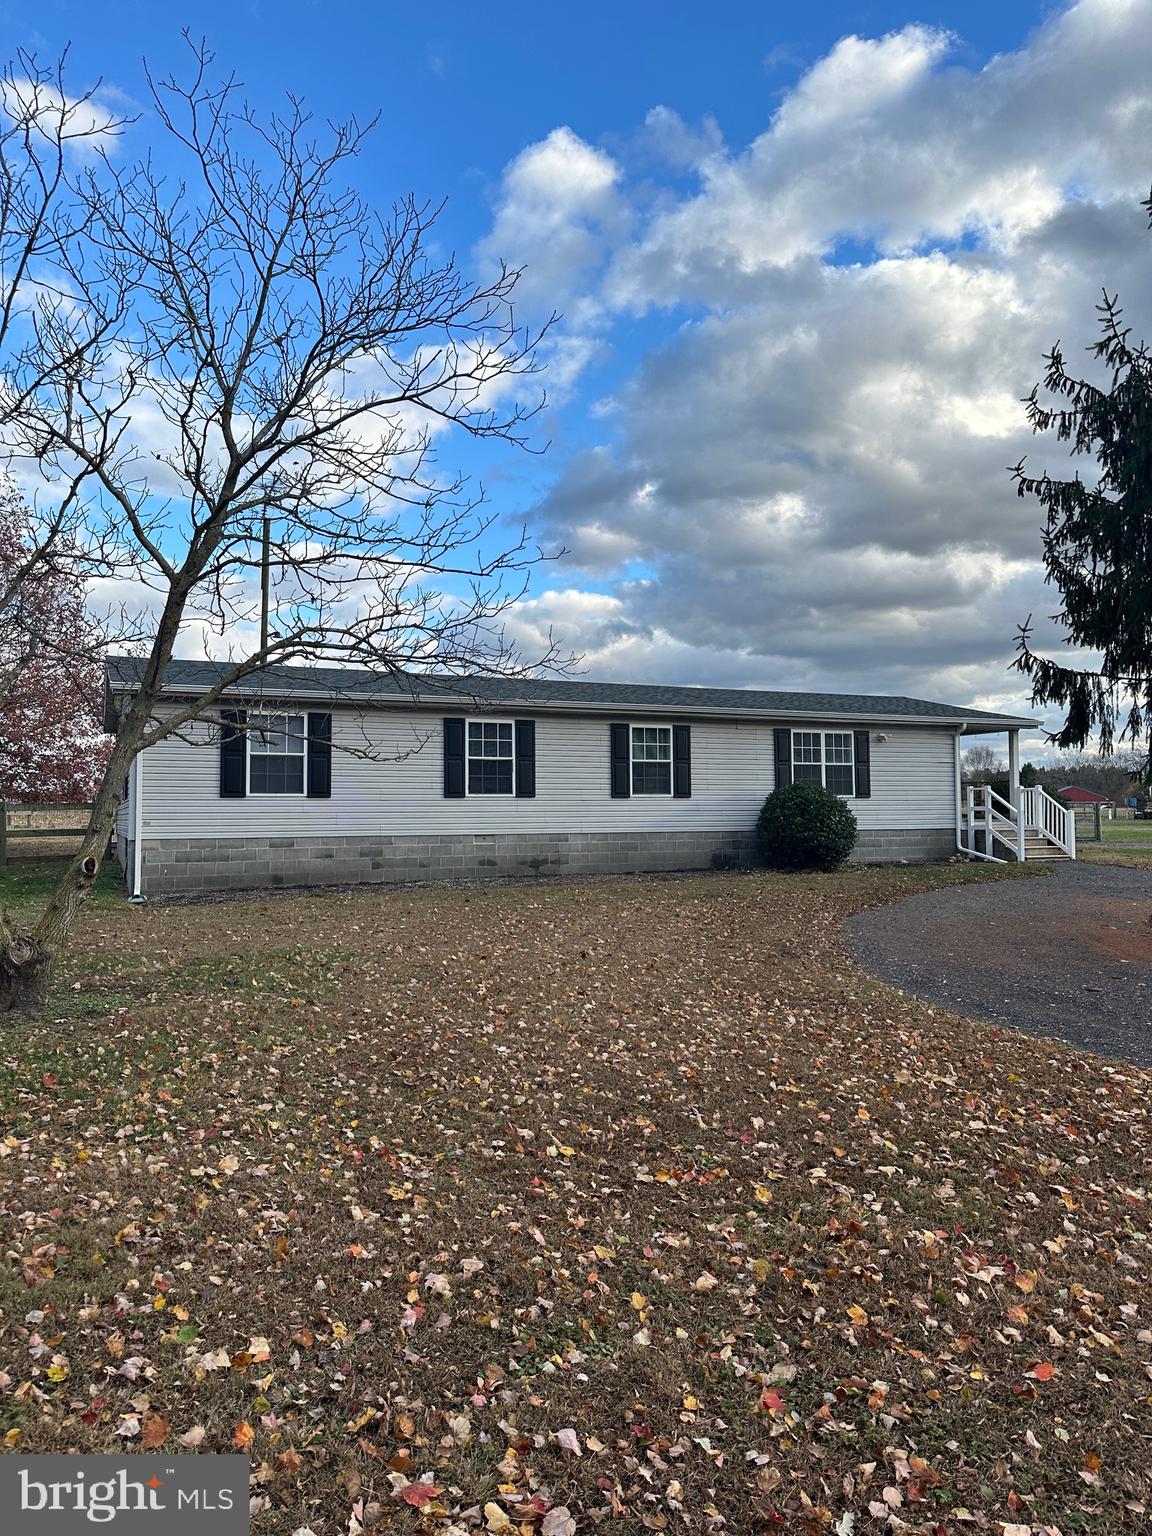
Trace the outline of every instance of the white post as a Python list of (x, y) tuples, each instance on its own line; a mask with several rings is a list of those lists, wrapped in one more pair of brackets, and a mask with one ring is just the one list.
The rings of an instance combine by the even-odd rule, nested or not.
[(1019, 728), (1008, 731), (1008, 780), (1009, 798), (1015, 814), (1017, 833), (1017, 856), (1022, 863), (1025, 859), (1025, 832), (1020, 780)]
[(142, 869), (142, 826), (143, 822), (142, 809), (142, 772), (143, 752), (138, 752), (133, 764), (134, 780), (133, 787), (133, 845), (132, 900), (138, 902), (143, 900), (141, 889)]
[(967, 834), (967, 844), (970, 852), (975, 852), (975, 787), (969, 783), (966, 790)]

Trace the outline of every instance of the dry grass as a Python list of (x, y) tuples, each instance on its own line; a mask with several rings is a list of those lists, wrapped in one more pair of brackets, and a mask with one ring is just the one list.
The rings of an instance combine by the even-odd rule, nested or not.
[(295, 898), (137, 911), (108, 901), (89, 917), (52, 1018), (10, 1032), (0, 1067), (7, 1258), (0, 1290), (1, 1431), (17, 1450), (239, 1444), (253, 1455), (257, 1532), (447, 1532), (728, 1531), (1112, 1532), (1144, 1522), (1150, 1470), (1149, 1075), (938, 1013), (858, 973), (839, 943), (843, 915), (942, 881), (1020, 877), (1023, 873), (954, 867), (807, 878), (762, 875)]
[(1126, 847), (1106, 844), (1077, 843), (1077, 859), (1081, 862), (1139, 868), (1148, 868), (1152, 857), (1152, 847)]

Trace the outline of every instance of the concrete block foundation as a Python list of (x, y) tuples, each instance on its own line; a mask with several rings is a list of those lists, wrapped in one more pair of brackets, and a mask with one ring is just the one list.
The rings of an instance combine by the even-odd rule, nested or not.
[[(752, 867), (757, 861), (753, 835), (721, 831), (633, 832), (621, 833), (379, 836), (170, 838), (142, 840), (142, 891), (150, 897), (218, 890), (327, 885), (378, 884), (577, 873), (606, 874)], [(852, 857), (854, 862), (925, 861), (948, 857), (954, 850), (954, 831), (950, 829), (862, 831)]]
[(851, 862), (867, 864), (900, 861), (913, 863), (932, 862), (946, 859), (957, 853), (955, 828), (950, 827), (939, 829), (875, 829), (861, 830), (851, 857)]

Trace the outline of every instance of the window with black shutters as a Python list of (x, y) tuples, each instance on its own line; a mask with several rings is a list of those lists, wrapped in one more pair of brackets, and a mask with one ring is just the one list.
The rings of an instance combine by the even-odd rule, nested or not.
[(642, 726), (632, 725), (631, 730), (632, 795), (672, 795), (672, 731), (670, 726)]
[(304, 715), (249, 716), (248, 743), (249, 783), (249, 794), (303, 794), (305, 789), (306, 725)]
[(843, 797), (853, 797), (855, 793), (855, 760), (853, 732), (826, 732), (797, 730), (792, 732), (792, 769), (794, 781), (822, 784), (830, 791)]
[(514, 726), (513, 721), (468, 721), (467, 740), (467, 791), (469, 795), (513, 795), (515, 787)]

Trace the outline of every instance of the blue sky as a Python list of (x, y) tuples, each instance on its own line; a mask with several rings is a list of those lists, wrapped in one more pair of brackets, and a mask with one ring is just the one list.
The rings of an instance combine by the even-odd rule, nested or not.
[(547, 623), (584, 654), (589, 674), (655, 680), (916, 693), (1003, 708), (1024, 702), (1007, 668), (1016, 621), (1055, 606), (1037, 578), (1037, 513), (1014, 500), (1003, 467), (1033, 451), (1017, 407), (1051, 339), (1091, 341), (1092, 296), (1105, 281), (1144, 305), (1149, 249), (1137, 200), (1152, 179), (1152, 9), (1142, 0), (1080, 0), (1080, 4), (714, 4), (440, 5), (198, 4), (192, 17), (153, 3), (0, 7), (6, 43), (50, 54), (71, 42), (73, 80), (103, 79), (131, 100), (144, 100), (141, 56), (160, 72), (180, 63), (182, 21), (202, 32), (260, 110), (298, 92), (319, 117), (381, 116), (356, 182), (373, 201), (408, 191), (449, 201), (440, 232), (465, 263), (528, 262), (527, 308), (564, 311), (547, 381), (556, 401), (539, 426), (553, 446), (541, 459), (499, 451), (481, 456), (493, 505), (573, 553), (541, 573), (514, 624), (529, 650)]
[(822, 5), (742, 4), (724, 0), (705, 6), (670, 0), (544, 5), (521, 0), (490, 8), (452, 0), (432, 6), (378, 4), (206, 3), (185, 7), (104, 0), (96, 6), (49, 0), (46, 5), (0, 5), (6, 44), (53, 52), (70, 41), (78, 70), (136, 90), (141, 56), (163, 69), (180, 62), (182, 26), (204, 36), (246, 83), (255, 102), (271, 107), (287, 89), (305, 94), (319, 113), (382, 115), (384, 129), (374, 153), (381, 195), (401, 184), (452, 198), (462, 239), (483, 229), (491, 185), (514, 154), (563, 122), (591, 141), (629, 133), (654, 104), (667, 104), (689, 120), (717, 113), (733, 141), (744, 142), (762, 130), (778, 94), (848, 32), (876, 37), (916, 20), (956, 31), (959, 59), (978, 64), (995, 51), (1018, 46), (1047, 8), (1028, 4), (936, 3), (927, 8), (895, 4)]

